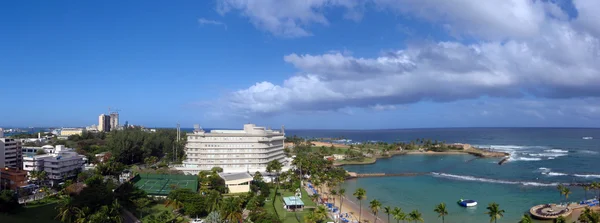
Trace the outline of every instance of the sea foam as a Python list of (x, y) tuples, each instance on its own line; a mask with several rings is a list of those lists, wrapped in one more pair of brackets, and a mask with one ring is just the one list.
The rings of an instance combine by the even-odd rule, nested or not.
[(569, 152), (568, 150), (554, 149), (550, 149), (548, 150), (544, 150), (545, 152), (556, 153), (569, 153)]
[(573, 176), (585, 178), (600, 178), (600, 175), (598, 174), (573, 174)]
[(508, 184), (516, 185), (533, 186), (555, 186), (558, 184), (556, 183), (551, 183), (529, 182), (513, 181), (505, 180), (493, 179), (483, 178), (471, 176), (458, 175), (442, 173), (433, 172), (432, 174), (433, 176), (442, 177), (461, 180), (470, 181), (485, 182), (489, 183)]

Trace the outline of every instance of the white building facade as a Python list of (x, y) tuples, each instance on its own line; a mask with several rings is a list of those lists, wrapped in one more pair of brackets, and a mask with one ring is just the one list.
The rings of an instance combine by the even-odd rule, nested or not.
[(55, 153), (40, 155), (36, 155), (23, 157), (23, 169), (27, 171), (45, 171), (49, 180), (54, 184), (59, 182), (63, 182), (66, 178), (74, 177), (83, 170), (86, 160), (85, 156), (77, 153), (71, 149), (65, 148), (61, 145), (57, 145), (53, 152)]
[(209, 132), (205, 132), (201, 129), (197, 129), (192, 133), (187, 133), (187, 143), (185, 148), (186, 158), (183, 162), (183, 165), (173, 166), (187, 174), (196, 174), (202, 170), (209, 170), (215, 167), (219, 167), (223, 168), (224, 172), (248, 172), (253, 173), (257, 171), (265, 173), (267, 164), (271, 161), (275, 160), (284, 163), (284, 142), (285, 136), (283, 131), (276, 131), (268, 129), (264, 127), (258, 127), (253, 124), (245, 124), (243, 130), (213, 130)]
[(19, 140), (8, 138), (0, 138), (0, 168), (8, 167), (10, 168), (23, 169), (22, 160), (22, 150), (21, 141)]

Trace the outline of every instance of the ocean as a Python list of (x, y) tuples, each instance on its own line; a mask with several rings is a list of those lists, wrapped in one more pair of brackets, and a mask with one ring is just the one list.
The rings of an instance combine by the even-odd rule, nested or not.
[[(362, 173), (432, 172), (428, 175), (409, 177), (390, 177), (353, 179), (344, 183), (348, 198), (359, 186), (367, 190), (367, 202), (376, 198), (386, 206), (399, 207), (408, 212), (417, 209), (422, 213), (426, 222), (441, 222), (434, 210), (435, 205), (443, 202), (447, 204), (449, 214), (446, 218), (446, 222), (489, 222), (489, 217), (485, 214), (488, 203), (497, 202), (506, 212), (498, 222), (517, 222), (533, 205), (560, 202), (564, 199), (556, 189), (557, 184), (564, 183), (600, 181), (600, 129), (554, 128), (453, 128), (449, 129), (356, 130), (286, 130), (286, 136), (294, 135), (311, 138), (338, 137), (350, 139), (354, 142), (374, 141), (393, 142), (401, 141), (405, 142), (419, 138), (424, 138), (452, 143), (467, 143), (477, 146), (510, 153), (512, 158), (503, 165), (497, 165), (499, 159), (475, 159), (469, 155), (407, 155), (378, 160), (376, 164), (344, 166), (345, 170)], [(583, 200), (586, 195), (582, 187), (572, 187), (569, 201)], [(457, 205), (456, 201), (462, 198), (478, 200), (478, 206), (473, 208), (464, 208)], [(595, 191), (588, 191), (587, 198), (592, 197)], [(381, 215), (384, 220), (388, 216)]]

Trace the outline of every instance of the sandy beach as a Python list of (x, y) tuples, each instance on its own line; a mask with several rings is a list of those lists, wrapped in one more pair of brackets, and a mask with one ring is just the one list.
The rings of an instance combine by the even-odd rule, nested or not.
[[(335, 206), (340, 207), (340, 204), (342, 204), (341, 208), (342, 208), (340, 213), (348, 213), (353, 216), (351, 217), (352, 222), (358, 222), (359, 218), (359, 211), (360, 209), (358, 204), (346, 198), (352, 196), (353, 191), (347, 191), (344, 197), (343, 202), (340, 202), (339, 195), (335, 195), (335, 199), (331, 196), (328, 197), (334, 202)], [(368, 204), (370, 201), (367, 194), (367, 199), (363, 200), (362, 215), (362, 222), (374, 222), (374, 215), (369, 211)], [(329, 189), (325, 185), (323, 188), (324, 192), (322, 192), (323, 198), (327, 198), (327, 195), (329, 195)], [(388, 221), (380, 217), (379, 216), (377, 222), (381, 222), (384, 223)], [(382, 212), (383, 207), (381, 207), (380, 213)]]

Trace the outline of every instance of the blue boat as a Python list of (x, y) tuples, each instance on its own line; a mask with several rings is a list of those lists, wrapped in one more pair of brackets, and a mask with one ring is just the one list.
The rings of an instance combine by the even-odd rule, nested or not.
[(472, 207), (477, 205), (477, 202), (474, 200), (469, 200), (459, 199), (461, 200), (457, 201), (458, 205), (465, 207)]

